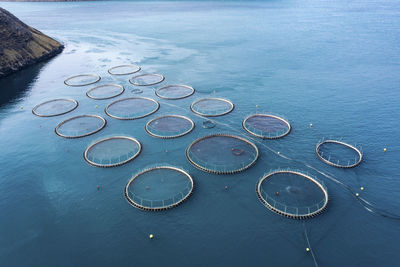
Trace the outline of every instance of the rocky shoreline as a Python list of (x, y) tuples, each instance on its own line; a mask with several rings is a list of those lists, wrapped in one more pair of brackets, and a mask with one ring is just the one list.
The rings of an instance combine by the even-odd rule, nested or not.
[(61, 43), (47, 36), (41, 32), (25, 24), (5, 9), (0, 8), (0, 78), (26, 67), (50, 58), (60, 53), (64, 47)]

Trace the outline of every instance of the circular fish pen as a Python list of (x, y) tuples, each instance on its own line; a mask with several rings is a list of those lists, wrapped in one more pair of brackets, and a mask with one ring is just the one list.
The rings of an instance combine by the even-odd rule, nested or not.
[(100, 116), (94, 115), (82, 115), (80, 116), (72, 117), (60, 123), (55, 129), (55, 133), (60, 136), (66, 138), (78, 138), (88, 136), (98, 132), (103, 129), (106, 125), (106, 120)]
[(37, 105), (32, 109), (32, 113), (37, 116), (42, 117), (50, 117), (57, 116), (65, 114), (74, 110), (78, 107), (78, 103), (77, 101), (73, 99), (64, 98), (62, 99), (55, 99), (47, 101)]
[(260, 200), (267, 208), (276, 213), (289, 218), (298, 219), (304, 219), (316, 216), (325, 210), (328, 203), (328, 192), (326, 187), (323, 182), (316, 179), (316, 178), (298, 171), (286, 170), (277, 170), (264, 175), (257, 184), (256, 188), (256, 192)]
[(72, 76), (68, 78), (64, 81), (64, 84), (68, 86), (77, 87), (85, 86), (96, 83), (96, 82), (100, 81), (101, 77), (99, 75), (93, 74), (82, 74), (80, 75)]
[(133, 206), (140, 209), (150, 211), (157, 211), (166, 210), (178, 206), (188, 198), (192, 194), (194, 185), (192, 177), (185, 170), (170, 166), (159, 166), (151, 168), (139, 172), (130, 179), (125, 187), (124, 194), (128, 202)]
[(139, 66), (135, 65), (121, 65), (110, 68), (108, 71), (108, 73), (112, 75), (126, 75), (133, 74), (140, 71), (141, 69)]
[(150, 98), (142, 97), (134, 97), (128, 98), (118, 100), (111, 103), (105, 108), (105, 113), (109, 116), (116, 119), (125, 120), (132, 120), (141, 118), (145, 117), (154, 113), (158, 110), (160, 106), (158, 102)]
[(187, 117), (179, 115), (168, 115), (155, 118), (146, 123), (145, 128), (146, 132), (152, 136), (160, 138), (164, 138), (166, 139), (171, 138), (175, 138), (183, 136), (187, 134), (193, 130), (195, 125), (193, 121)]
[(280, 117), (268, 114), (254, 114), (245, 118), (242, 123), (243, 128), (249, 133), (257, 137), (265, 139), (275, 139), (283, 137), (290, 133), (291, 129), (290, 123), (286, 120)]
[(89, 98), (97, 100), (103, 100), (112, 98), (116, 97), (120, 95), (124, 92), (124, 87), (120, 85), (116, 84), (105, 84), (93, 88), (87, 91), (86, 94)]
[(194, 113), (202, 116), (211, 117), (221, 116), (230, 113), (234, 108), (234, 104), (228, 100), (221, 98), (205, 98), (197, 100), (191, 104), (190, 108)]
[(352, 168), (360, 164), (362, 160), (363, 156), (361, 150), (350, 144), (337, 140), (330, 139), (332, 140), (325, 140), (318, 142), (315, 148), (315, 152), (318, 158), (323, 162), (329, 165), (340, 168)]
[(85, 151), (83, 156), (86, 161), (91, 165), (98, 167), (114, 167), (122, 165), (128, 163), (139, 155), (141, 151), (141, 145), (139, 141), (134, 138), (125, 136), (113, 136), (98, 141), (90, 145)]
[(158, 97), (169, 100), (173, 100), (182, 99), (190, 96), (194, 94), (195, 90), (191, 87), (186, 85), (170, 85), (159, 88), (155, 92), (155, 93)]
[(218, 174), (231, 174), (243, 171), (252, 166), (256, 161), (258, 159), (259, 153), (257, 146), (251, 142), (243, 138), (237, 136), (226, 134), (214, 134), (199, 138), (190, 144), (186, 150), (186, 156), (190, 163), (202, 171)]
[(129, 79), (129, 82), (134, 85), (137, 86), (149, 86), (161, 83), (165, 78), (163, 75), (159, 74), (139, 74), (141, 75), (137, 75)]

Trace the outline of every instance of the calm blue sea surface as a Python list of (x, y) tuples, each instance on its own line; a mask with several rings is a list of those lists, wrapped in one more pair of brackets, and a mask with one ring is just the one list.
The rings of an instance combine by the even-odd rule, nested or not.
[[(63, 42), (66, 47), (61, 55), (0, 80), (0, 266), (315, 266), (314, 258), (305, 248), (311, 246), (317, 266), (397, 266), (399, 261), (400, 220), (382, 216), (368, 210), (348, 191), (322, 174), (328, 174), (357, 192), (377, 209), (400, 215), (400, 177), (398, 171), (400, 156), (400, 1), (354, 1), (273, 0), (254, 2), (133, 2), (0, 3), (26, 23)], [(303, 221), (288, 219), (272, 212), (262, 205), (255, 192), (256, 182), (269, 170), (288, 167), (308, 172), (324, 182), (328, 188), (330, 198), (327, 210), (316, 218)], [(133, 174), (156, 163), (166, 163), (184, 168), (194, 177), (195, 189), (192, 196), (180, 206), (164, 212), (145, 212), (130, 206), (123, 196), (124, 187)], [(196, 169), (185, 158), (185, 149), (194, 140), (205, 135), (218, 132), (236, 134), (253, 141), (260, 149), (260, 157), (253, 167), (236, 175), (212, 175)], [(134, 96), (128, 76), (110, 76), (107, 68), (130, 63), (141, 65), (143, 73), (161, 73), (167, 78), (162, 84), (143, 89), (143, 95), (160, 101), (160, 110), (150, 116), (135, 121), (120, 121), (104, 115), (104, 107), (114, 100)], [(115, 134), (133, 136), (143, 144), (142, 153), (130, 163), (114, 168), (96, 168), (85, 162), (82, 155), (87, 146), (95, 141)], [(339, 169), (326, 165), (315, 156), (314, 147), (321, 138), (331, 136), (363, 148), (364, 161), (354, 169)], [(291, 133), (282, 139), (261, 141), (242, 130), (241, 122), (247, 115), (262, 111), (279, 114), (289, 120), (293, 128)], [(185, 137), (167, 140), (151, 137), (144, 130), (145, 122), (164, 114), (179, 114), (191, 117), (197, 127)], [(107, 119), (107, 126), (97, 134), (77, 139), (65, 139), (55, 135), (54, 128), (63, 120), (81, 114), (101, 115)], [(93, 100), (84, 95), (93, 86), (69, 87), (62, 82), (70, 75), (97, 72), (103, 79), (97, 84), (120, 83), (127, 90), (115, 99)], [(216, 119), (217, 126), (212, 129), (201, 128), (203, 119), (193, 114), (188, 107), (196, 99), (215, 96), (230, 99), (235, 105), (234, 112)], [(78, 108), (65, 115), (48, 118), (35, 117), (30, 110), (42, 101), (69, 96), (79, 102)], [(183, 100), (161, 100), (154, 93), (154, 89), (177, 82), (193, 86), (197, 93)], [(150, 240), (150, 232), (156, 237)]]

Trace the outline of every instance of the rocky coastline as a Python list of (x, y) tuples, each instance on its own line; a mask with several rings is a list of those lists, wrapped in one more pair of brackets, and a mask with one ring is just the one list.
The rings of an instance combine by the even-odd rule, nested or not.
[(12, 14), (3, 8), (0, 8), (0, 78), (8, 75), (21, 69), (50, 58), (62, 52), (64, 46), (59, 42), (53, 39), (39, 31), (25, 24)]

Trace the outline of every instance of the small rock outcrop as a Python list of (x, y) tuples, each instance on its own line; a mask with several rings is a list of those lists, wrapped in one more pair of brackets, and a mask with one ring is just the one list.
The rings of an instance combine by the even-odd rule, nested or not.
[(63, 50), (64, 46), (55, 40), (45, 35), (39, 31), (25, 24), (5, 9), (0, 8), (0, 78), (25, 67), (47, 59), (59, 53)]

